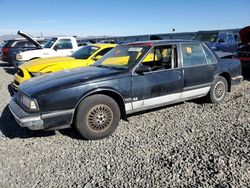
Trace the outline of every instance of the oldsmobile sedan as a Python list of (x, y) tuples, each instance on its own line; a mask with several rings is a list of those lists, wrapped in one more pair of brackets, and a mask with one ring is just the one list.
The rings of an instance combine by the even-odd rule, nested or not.
[(121, 118), (126, 119), (127, 115), (136, 112), (141, 111), (196, 98), (204, 97), (213, 103), (219, 103), (223, 101), (227, 94), (231, 89), (233, 84), (238, 83), (244, 78), (241, 75), (241, 65), (239, 60), (231, 59), (219, 59), (207, 45), (201, 42), (178, 40), (163, 40), (159, 41), (127, 44), (115, 47), (90, 67), (74, 69), (33, 78), (25, 82), (19, 86), (19, 91), (15, 94), (10, 102), (9, 107), (16, 120), (22, 127), (26, 127), (33, 130), (48, 130), (75, 127), (84, 138), (89, 139), (99, 139), (107, 137), (113, 133), (118, 125)]

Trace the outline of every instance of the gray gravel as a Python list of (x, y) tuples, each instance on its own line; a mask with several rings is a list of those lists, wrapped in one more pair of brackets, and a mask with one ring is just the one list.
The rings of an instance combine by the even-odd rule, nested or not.
[(53, 132), (33, 132), (19, 127), (12, 118), (7, 107), (10, 97), (8, 86), (13, 79), (13, 70), (4, 64), (0, 63), (0, 145), (0, 187), (111, 187), (242, 187), (250, 187), (250, 75), (240, 86), (235, 86), (224, 102), (219, 105), (215, 105), (203, 103), (199, 100), (191, 101), (144, 113), (131, 116), (127, 122), (122, 121), (116, 132), (109, 138), (97, 141), (86, 141), (81, 139), (77, 133), (70, 129)]

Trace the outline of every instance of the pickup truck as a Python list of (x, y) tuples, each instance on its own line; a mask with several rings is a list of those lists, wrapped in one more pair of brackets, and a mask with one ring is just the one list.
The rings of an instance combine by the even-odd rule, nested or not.
[(219, 59), (207, 45), (201, 42), (195, 41), (173, 40), (162, 40), (128, 44), (115, 47), (94, 64), (90, 67), (73, 69), (36, 77), (29, 80), (20, 85), (19, 90), (13, 97), (9, 104), (9, 108), (16, 120), (22, 127), (26, 127), (32, 130), (47, 130), (67, 128), (71, 126), (75, 127), (84, 138), (89, 139), (100, 139), (108, 136), (113, 133), (118, 125), (121, 118), (126, 119), (126, 115), (141, 111), (196, 98), (203, 97), (213, 103), (219, 103), (223, 101), (227, 94), (232, 89), (232, 85), (240, 82), (243, 78), (241, 75), (241, 65), (239, 60), (231, 59)]
[(234, 53), (238, 46), (240, 42), (240, 38), (238, 33), (234, 32), (224, 31), (200, 31), (196, 33), (196, 34), (193, 38), (193, 40), (196, 40), (204, 42), (213, 50), (220, 53), (217, 54), (220, 56), (225, 56), (232, 55), (232, 53)]
[(31, 37), (26, 34), (19, 31), (18, 34), (22, 36), (33, 43), (39, 49), (29, 51), (21, 52), (16, 55), (16, 61), (14, 62), (14, 66), (17, 67), (22, 64), (28, 61), (39, 58), (51, 57), (62, 56), (66, 56), (70, 55), (74, 52), (79, 49), (79, 47), (77, 41), (75, 37), (55, 37), (50, 39), (43, 47), (35, 40)]

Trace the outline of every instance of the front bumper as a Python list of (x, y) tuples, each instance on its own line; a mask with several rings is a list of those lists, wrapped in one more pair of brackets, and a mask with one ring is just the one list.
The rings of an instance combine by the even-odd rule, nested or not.
[(32, 115), (26, 112), (12, 99), (9, 104), (9, 108), (14, 117), (18, 124), (22, 127), (26, 127), (30, 129), (31, 130), (39, 130), (44, 129), (44, 124), (43, 120), (42, 120), (40, 115), (36, 114), (37, 115)]
[(74, 109), (70, 110), (55, 111), (48, 113), (41, 114), (41, 113), (32, 114), (25, 111), (16, 103), (15, 98), (12, 98), (12, 99), (9, 104), (9, 108), (14, 117), (17, 122), (21, 127), (25, 127), (31, 130), (52, 130), (65, 128), (69, 128), (73, 121), (73, 119)]

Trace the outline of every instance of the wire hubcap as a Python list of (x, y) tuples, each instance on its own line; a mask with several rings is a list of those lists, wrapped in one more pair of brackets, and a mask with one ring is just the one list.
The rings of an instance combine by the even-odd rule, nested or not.
[(214, 95), (217, 100), (221, 100), (223, 97), (225, 93), (225, 88), (226, 90), (225, 85), (222, 81), (218, 81), (220, 82), (217, 82), (214, 88)]
[(87, 115), (87, 123), (88, 127), (95, 131), (99, 131), (98, 132), (106, 130), (111, 124), (113, 120), (113, 113), (110, 107), (106, 105), (102, 104), (101, 105), (97, 105), (90, 109)]

